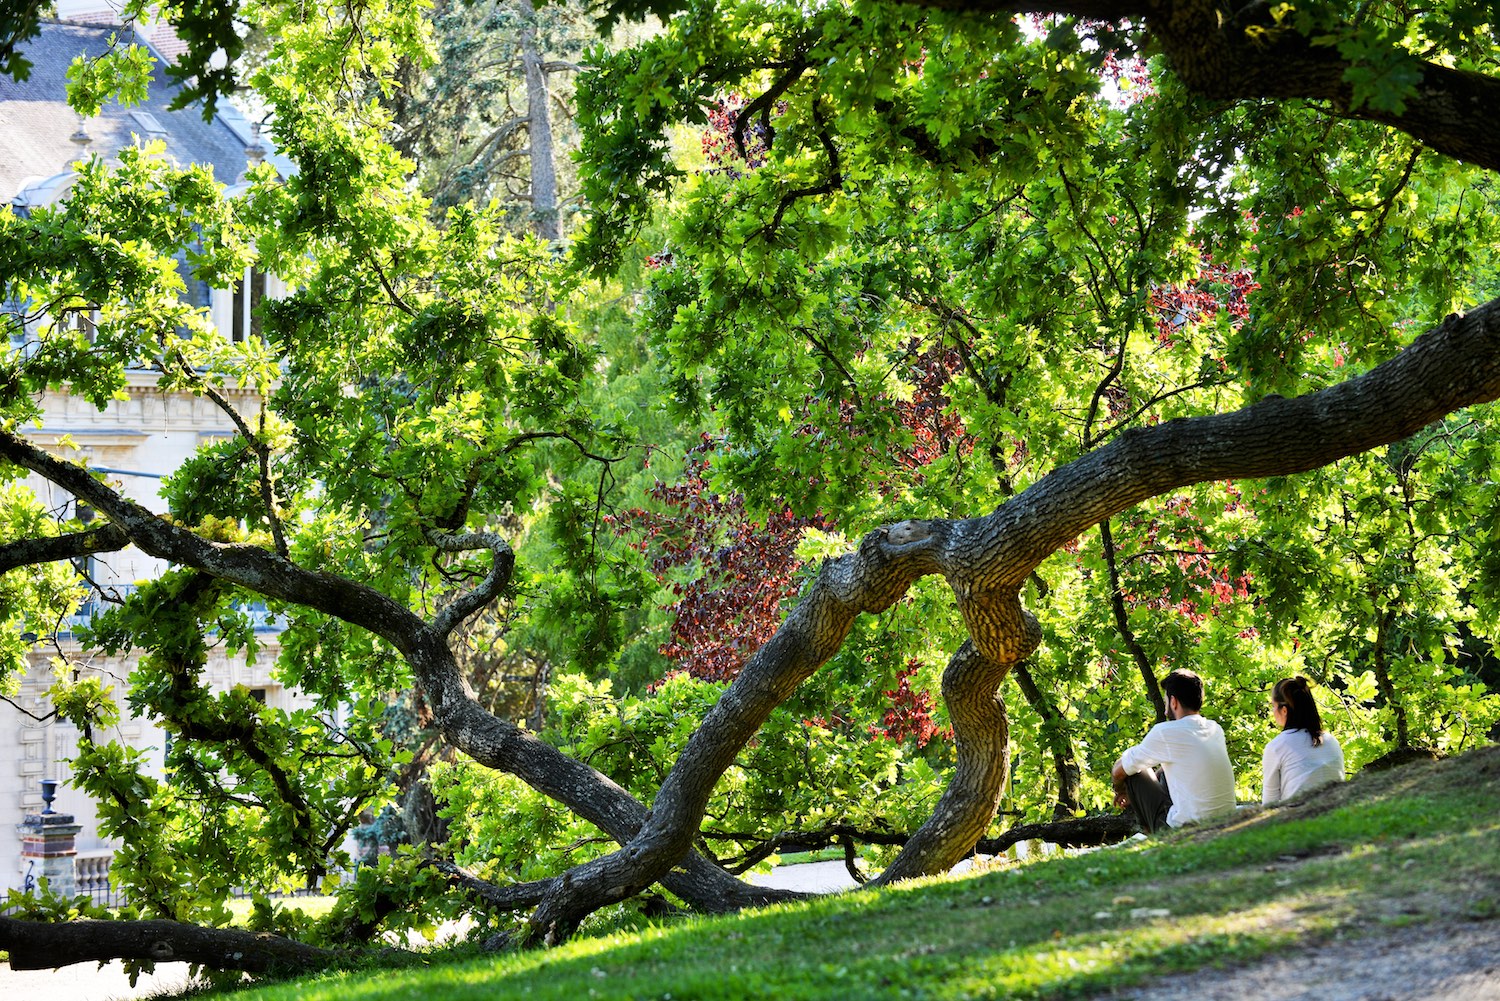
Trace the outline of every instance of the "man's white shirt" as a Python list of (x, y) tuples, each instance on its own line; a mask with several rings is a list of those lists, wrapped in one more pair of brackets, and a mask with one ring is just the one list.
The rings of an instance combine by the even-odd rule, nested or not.
[(1157, 766), (1162, 767), (1172, 802), (1166, 820), (1170, 827), (1219, 819), (1233, 812), (1236, 805), (1234, 776), (1222, 728), (1213, 720), (1196, 714), (1156, 724), (1140, 743), (1126, 750), (1119, 759), (1126, 774), (1135, 774)]

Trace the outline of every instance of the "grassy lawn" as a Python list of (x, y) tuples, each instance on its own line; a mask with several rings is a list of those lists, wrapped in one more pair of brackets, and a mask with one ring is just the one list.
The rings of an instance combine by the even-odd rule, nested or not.
[(938, 878), (885, 891), (826, 898), (723, 918), (673, 920), (642, 931), (581, 939), (561, 948), (391, 971), (344, 973), (259, 988), (236, 997), (256, 1001), (393, 1001), (397, 999), (639, 999), (1074, 998), (1139, 982), (1149, 975), (1249, 960), (1280, 946), (1440, 919), (1500, 919), (1500, 748), (1489, 748), (1445, 762), (1366, 776), (1295, 805), (1272, 811), (1248, 811), (1225, 826), (958, 877)]

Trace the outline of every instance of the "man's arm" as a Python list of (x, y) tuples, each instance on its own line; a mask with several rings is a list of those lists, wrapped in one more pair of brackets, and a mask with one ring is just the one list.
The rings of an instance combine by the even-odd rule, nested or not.
[(1117, 808), (1124, 809), (1131, 805), (1126, 782), (1128, 774), (1159, 765), (1170, 753), (1164, 735), (1154, 726), (1138, 744), (1126, 749), (1112, 767), (1111, 775), (1114, 792), (1114, 801)]
[(1117, 809), (1127, 809), (1130, 805), (1130, 800), (1126, 783), (1127, 776), (1121, 759), (1116, 761), (1112, 768), (1112, 781), (1114, 793), (1114, 803)]

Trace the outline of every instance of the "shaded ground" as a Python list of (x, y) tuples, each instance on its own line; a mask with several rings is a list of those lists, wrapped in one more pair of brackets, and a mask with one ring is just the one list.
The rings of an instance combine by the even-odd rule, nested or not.
[(1500, 1001), (1500, 921), (1461, 923), (1437, 922), (1333, 941), (1236, 969), (1223, 970), (1205, 969), (1186, 975), (1156, 981), (1142, 987), (1103, 995), (1098, 1001), (1239, 1001), (1250, 998), (1260, 1001)]

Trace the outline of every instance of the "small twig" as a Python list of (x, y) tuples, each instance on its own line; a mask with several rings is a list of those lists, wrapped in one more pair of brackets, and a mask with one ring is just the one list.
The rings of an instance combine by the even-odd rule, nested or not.
[(8, 704), (37, 723), (44, 723), (52, 719), (58, 715), (58, 710), (55, 708), (50, 712), (44, 715), (39, 716), (22, 706), (17, 702), (6, 696), (0, 694), (0, 701)]
[(1198, 389), (1210, 387), (1218, 384), (1213, 380), (1201, 380), (1194, 383), (1156, 394), (1128, 413), (1119, 421), (1109, 427), (1092, 440), (1096, 443), (1105, 440), (1131, 424), (1142, 414), (1154, 406), (1176, 396)]
[[(230, 419), (257, 457), (259, 468), (259, 485), (261, 497), (277, 554), (283, 558), (289, 558), (289, 551), (281, 523), (276, 511), (270, 472), (271, 450), (262, 437), (253, 433), (240, 413), (208, 380), (201, 377), (192, 367), (178, 348), (172, 354), (186, 376), (197, 383), (201, 391), (213, 401)], [(263, 434), (265, 421), (265, 400), (260, 403), (259, 420)]]
[(1156, 549), (1154, 550), (1144, 550), (1126, 557), (1119, 561), (1120, 565), (1127, 565), (1138, 560), (1171, 556), (1199, 556), (1210, 557), (1219, 555), (1218, 550), (1206, 550)]
[(383, 288), (394, 305), (409, 316), (416, 317), (418, 313), (405, 302), (403, 298), (396, 292), (389, 279), (373, 252), (366, 253), (366, 258), (375, 272)]
[(850, 387), (856, 408), (863, 409), (862, 398), (856, 381), (853, 375), (843, 363), (823, 341), (806, 325), (799, 325), (797, 328), (806, 338), (829, 362), (833, 364)]
[(591, 453), (584, 444), (571, 434), (564, 432), (528, 432), (515, 436), (500, 450), (502, 454), (508, 454), (523, 445), (532, 441), (558, 439), (567, 441), (573, 445), (582, 456), (594, 461), (609, 464), (619, 461), (623, 456), (612, 457)]

